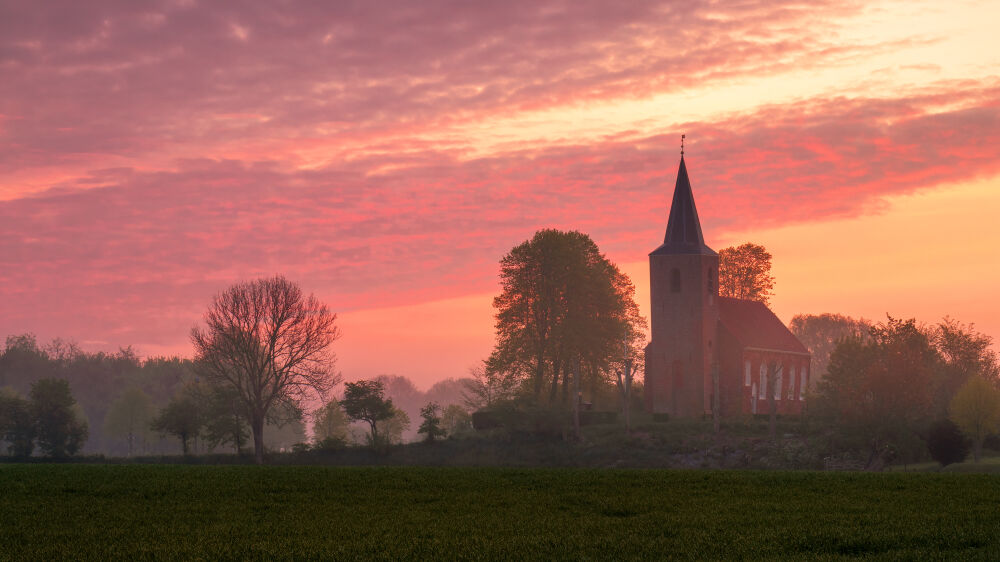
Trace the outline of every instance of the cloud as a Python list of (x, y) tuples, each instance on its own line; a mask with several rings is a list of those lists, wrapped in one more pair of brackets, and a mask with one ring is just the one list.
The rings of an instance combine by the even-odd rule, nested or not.
[[(617, 261), (640, 260), (662, 236), (677, 163), (675, 135), (636, 138), (616, 137), (597, 144), (549, 146), (468, 160), (447, 151), (413, 150), (339, 162), (318, 170), (299, 170), (281, 163), (204, 159), (180, 160), (170, 171), (101, 170), (40, 195), (0, 203), (0, 293), (5, 294), (0, 333), (55, 325), (90, 339), (158, 344), (187, 332), (213, 294), (239, 279), (281, 272), (319, 294), (337, 310), (409, 303), (494, 289), (497, 259), (542, 226), (586, 231)], [(706, 234), (855, 215), (878, 209), (880, 197), (1000, 173), (994, 150), (1000, 143), (1000, 84), (944, 83), (900, 98), (815, 99), (711, 122), (687, 123), (689, 168)]]
[(836, 3), (758, 2), (729, 3), (724, 9), (710, 2), (586, 2), (521, 0), (486, 4), (432, 0), (417, 3), (402, 1), (383, 3), (248, 2), (239, 4), (155, 2), (32, 2), (7, 6), (0, 22), (0, 116), (0, 171), (59, 166), (101, 167), (111, 159), (136, 159), (132, 165), (145, 167), (179, 156), (243, 157), (252, 149), (271, 154), (290, 141), (340, 141), (346, 150), (382, 137), (438, 129), (451, 123), (520, 111), (620, 97), (641, 97), (752, 75), (835, 63), (879, 48), (874, 45), (841, 44), (831, 19), (858, 11), (856, 5)]

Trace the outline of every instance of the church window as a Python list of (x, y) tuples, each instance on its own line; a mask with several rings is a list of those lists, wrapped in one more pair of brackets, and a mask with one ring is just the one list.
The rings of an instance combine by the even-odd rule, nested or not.
[(799, 399), (800, 401), (804, 399), (808, 381), (806, 367), (802, 366), (800, 369), (800, 378)]
[(795, 369), (794, 365), (792, 365), (789, 372), (787, 398), (789, 400), (795, 400), (795, 379), (796, 381), (795, 373)]
[(674, 267), (671, 271), (671, 292), (680, 292), (681, 288), (681, 274), (680, 269)]
[(777, 367), (775, 374), (774, 387), (773, 391), (775, 400), (781, 400), (782, 394), (783, 366), (779, 364)]
[(762, 399), (766, 399), (767, 378), (767, 371), (766, 366), (763, 362), (760, 367), (759, 373), (760, 383), (758, 388), (759, 392), (758, 398)]
[(745, 370), (744, 382), (745, 386), (751, 386), (751, 364), (750, 360), (745, 360), (745, 367), (744, 372)]
[(709, 295), (716, 295), (715, 282), (715, 276), (713, 268), (709, 268), (708, 272), (707, 289)]

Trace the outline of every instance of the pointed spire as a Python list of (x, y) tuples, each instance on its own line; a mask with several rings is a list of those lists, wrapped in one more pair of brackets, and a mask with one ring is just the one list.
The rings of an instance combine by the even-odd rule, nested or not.
[(683, 135), (682, 138), (682, 153), (663, 245), (656, 249), (652, 254), (716, 254), (705, 244), (696, 208), (683, 154)]

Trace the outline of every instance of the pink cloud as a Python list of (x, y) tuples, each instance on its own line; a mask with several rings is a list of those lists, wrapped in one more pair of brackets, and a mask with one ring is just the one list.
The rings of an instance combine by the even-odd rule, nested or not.
[(135, 158), (137, 167), (164, 153), (197, 154), (228, 159), (250, 140), (356, 139), (359, 134), (398, 134), (406, 128), (431, 129), (456, 120), (611, 97), (640, 97), (730, 78), (838, 62), (880, 48), (872, 45), (840, 45), (834, 33), (817, 33), (821, 23), (858, 9), (835, 2), (814, 2), (807, 8), (796, 2), (737, 3), (719, 7), (712, 3), (520, 1), (470, 4), (435, 0), (416, 3), (242, 3), (239, 8), (212, 3), (56, 2), (9, 5), (0, 19), (0, 114), (5, 115), (0, 133), (0, 171), (74, 165), (101, 167), (108, 158)]
[[(160, 345), (183, 338), (212, 295), (238, 279), (281, 272), (319, 294), (337, 310), (405, 303), (495, 289), (496, 262), (503, 253), (541, 227), (575, 228), (590, 233), (606, 252), (619, 261), (640, 260), (661, 238), (677, 161), (675, 135), (645, 138), (617, 138), (593, 145), (564, 145), (464, 160), (451, 153), (429, 150), (340, 162), (316, 171), (293, 170), (279, 163), (205, 159), (180, 161), (173, 170), (155, 173), (120, 169), (98, 171), (44, 194), (0, 203), (0, 334), (32, 330), (77, 338)], [(880, 197), (1000, 172), (994, 149), (1000, 145), (1000, 84), (946, 84), (901, 98), (813, 100), (717, 122), (687, 124), (689, 168), (707, 233), (858, 214), (876, 208)], [(941, 111), (944, 99), (959, 109)]]

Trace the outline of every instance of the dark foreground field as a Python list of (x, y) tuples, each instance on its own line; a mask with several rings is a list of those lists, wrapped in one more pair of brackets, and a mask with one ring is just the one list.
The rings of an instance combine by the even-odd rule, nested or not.
[(891, 559), (1000, 559), (1000, 480), (991, 475), (541, 469), (194, 466), (0, 465), (0, 556), (4, 559), (285, 559), (289, 558), (366, 559), (693, 559), (873, 557)]

